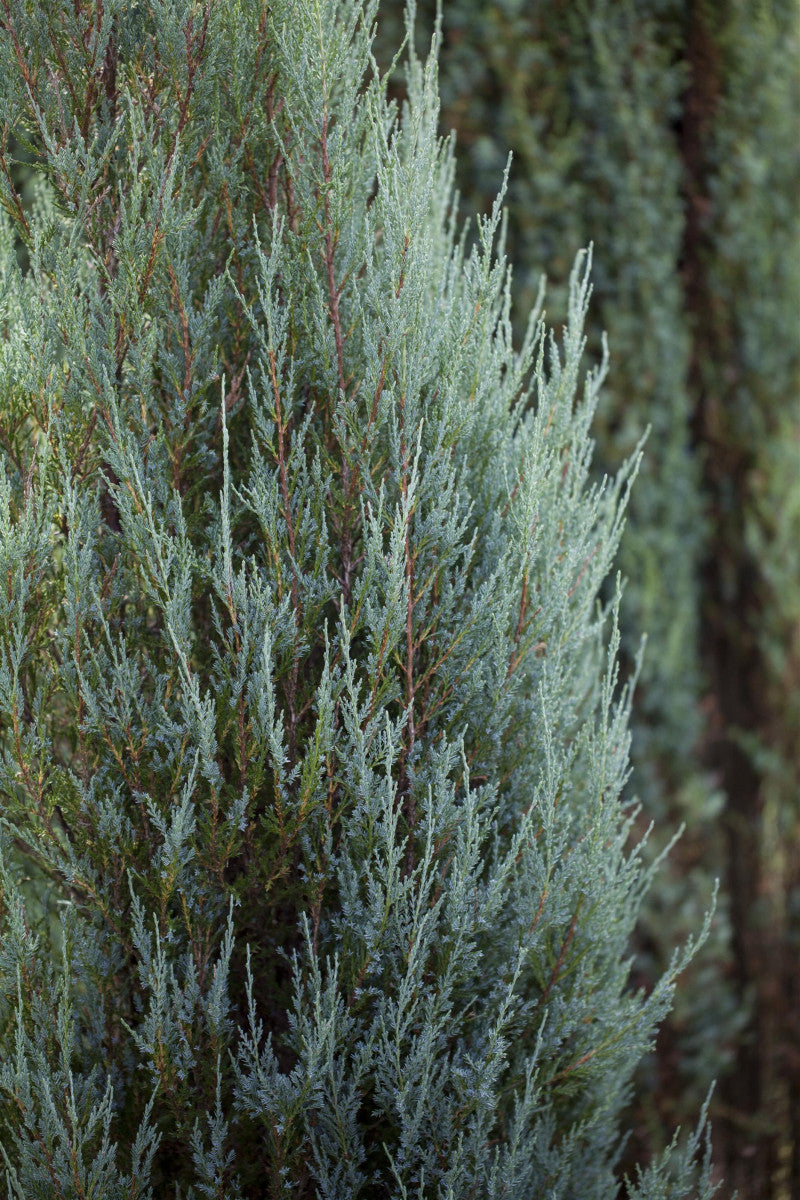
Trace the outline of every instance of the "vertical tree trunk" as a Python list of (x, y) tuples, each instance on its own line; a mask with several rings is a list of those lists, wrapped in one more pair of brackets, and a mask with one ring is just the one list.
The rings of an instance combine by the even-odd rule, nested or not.
[(714, 770), (727, 797), (723, 832), (737, 992), (743, 1009), (752, 1001), (752, 1011), (736, 1048), (735, 1064), (720, 1085), (720, 1114), (716, 1121), (717, 1147), (727, 1187), (752, 1200), (769, 1196), (777, 1157), (778, 1131), (770, 1113), (769, 1059), (774, 1027), (775, 1001), (765, 984), (770, 930), (758, 916), (765, 877), (762, 856), (763, 778), (740, 736), (767, 728), (766, 669), (757, 637), (763, 597), (759, 567), (747, 549), (744, 528), (755, 458), (753, 443), (737, 425), (736, 391), (741, 376), (734, 323), (710, 272), (720, 214), (711, 184), (713, 166), (709, 153), (718, 104), (726, 84), (722, 39), (728, 13), (704, 0), (689, 0), (687, 7), (686, 54), (689, 71), (681, 138), (687, 202), (683, 265), (686, 301), (694, 333), (689, 385), (695, 398), (694, 434), (703, 463), (703, 481), (710, 527), (707, 559), (703, 566), (702, 653), (709, 694), (710, 719), (706, 747), (707, 764)]

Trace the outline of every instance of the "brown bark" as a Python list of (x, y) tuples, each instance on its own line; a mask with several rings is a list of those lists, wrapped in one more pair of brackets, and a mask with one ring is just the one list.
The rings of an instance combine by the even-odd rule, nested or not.
[(770, 1061), (773, 1056), (776, 1000), (767, 985), (771, 954), (767, 941), (771, 931), (758, 920), (765, 880), (762, 852), (763, 778), (739, 735), (768, 729), (767, 670), (757, 638), (764, 592), (757, 564), (746, 549), (744, 517), (749, 505), (754, 456), (753, 444), (737, 426), (737, 338), (723, 299), (716, 291), (711, 267), (718, 215), (709, 183), (712, 169), (708, 153), (718, 106), (726, 81), (720, 38), (725, 25), (724, 6), (693, 0), (687, 6), (686, 46), (689, 74), (681, 132), (686, 204), (683, 274), (687, 308), (692, 322), (693, 345), (689, 382), (695, 400), (694, 438), (703, 460), (703, 484), (711, 533), (702, 572), (701, 646), (709, 694), (710, 718), (704, 757), (727, 795), (723, 835), (734, 961), (734, 985), (743, 1009), (752, 1001), (752, 1010), (736, 1048), (732, 1069), (721, 1082), (714, 1127), (717, 1158), (728, 1190), (738, 1189), (741, 1200), (772, 1197), (780, 1129), (773, 1118)]

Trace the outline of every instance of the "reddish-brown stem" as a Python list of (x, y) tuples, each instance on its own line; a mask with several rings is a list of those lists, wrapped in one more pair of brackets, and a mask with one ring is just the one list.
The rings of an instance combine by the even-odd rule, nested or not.
[(92, 411), (84, 438), (79, 449), (72, 467), (71, 473), (71, 477), (74, 482), (80, 470), (96, 424), (98, 413), (96, 404)]
[(203, 54), (210, 16), (210, 0), (207, 0), (204, 10), (202, 27), (195, 40), (192, 36), (194, 16), (190, 13), (184, 33), (186, 44), (187, 74), (187, 83), (186, 90), (180, 102), (178, 122), (166, 162), (158, 197), (156, 214), (148, 257), (138, 292), (138, 299), (141, 304), (146, 295), (155, 265), (158, 248), (164, 238), (161, 225), (167, 182), (180, 137), (188, 121), (190, 105), (194, 90), (197, 68)]
[(529, 595), (529, 569), (526, 564), (522, 585), (518, 618), (514, 636), (514, 649), (511, 655), (507, 672), (507, 680), (513, 674), (520, 662), (522, 657), (519, 651), (520, 642), (525, 629)]
[[(400, 793), (405, 792), (404, 806), (409, 832), (407, 859), (407, 870), (410, 875), (414, 864), (413, 832), (416, 821), (416, 811), (415, 800), (408, 780), (408, 760), (413, 750), (416, 738), (415, 706), (416, 700), (414, 668), (415, 658), (414, 625), (414, 587), (415, 561), (411, 545), (411, 513), (407, 511), (405, 518), (404, 543), (406, 583), (407, 590), (406, 615), (405, 696), (407, 713), (407, 730), (401, 766)], [(403, 457), (401, 489), (404, 505), (408, 502), (409, 455), (403, 431), (401, 445)], [(400, 398), (401, 420), (405, 415), (405, 397)]]
[(325, 263), (329, 294), (329, 309), (334, 331), (337, 362), (339, 387), (342, 394), (346, 392), (346, 383), (344, 363), (344, 348), (339, 307), (339, 292), (335, 279), (335, 253), (338, 236), (333, 229), (330, 208), (329, 194), (332, 175), (328, 150), (328, 114), (324, 111), (322, 124), (321, 147), (324, 187), (323, 201), (325, 224)]
[(529, 928), (529, 935), (533, 933), (537, 927), (542, 914), (548, 893), (548, 888), (546, 885), (542, 892), (536, 914)]
[(291, 593), (295, 628), (295, 653), (287, 697), (290, 719), (289, 737), (290, 745), (290, 755), (294, 755), (297, 722), (296, 707), (296, 698), (299, 668), (299, 660), (297, 646), (299, 635), (300, 601), (296, 559), (296, 539), (291, 509), (291, 504), (288, 480), (286, 437), (288, 426), (284, 421), (274, 351), (269, 351), (270, 375), (275, 403), (276, 422), (278, 434), (278, 462), (281, 491), (292, 565)]
[(578, 902), (557, 960), (550, 978), (539, 1000), (539, 1005), (544, 1004), (558, 979), (569, 947), (574, 936), (581, 907), (583, 896)]
[(589, 1061), (597, 1054), (599, 1047), (588, 1051), (568, 1066), (546, 1081), (545, 1086), (551, 1086), (557, 1082), (565, 1078), (575, 1070)]
[(569, 590), (568, 595), (571, 598), (583, 577), (590, 562), (597, 552), (600, 547), (595, 547), (591, 554), (586, 557), (579, 573), (573, 585)]
[[(343, 287), (337, 286), (335, 274), (335, 256), (339, 233), (334, 230), (330, 207), (330, 189), (332, 174), (328, 146), (328, 116), (326, 108), (323, 112), (321, 139), (321, 151), (324, 187), (323, 192), (324, 230), (324, 260), (328, 289), (328, 307), (333, 327), (337, 364), (337, 376), (340, 395), (345, 398), (347, 391), (347, 380), (344, 361), (344, 343), (339, 302)], [(342, 480), (344, 500), (340, 532), (342, 602), (347, 605), (351, 594), (353, 562), (352, 503), (354, 490), (357, 484), (358, 469), (352, 473), (344, 444), (341, 448)]]
[[(9, 208), (8, 202), (4, 206), (12, 218), (19, 222), (28, 237), (32, 236), (30, 227), (21, 201), (14, 186), (4, 150), (0, 154), (0, 169), (5, 177), (13, 203), (13, 213)], [(4, 145), (7, 141), (8, 130), (6, 125), (3, 131)]]

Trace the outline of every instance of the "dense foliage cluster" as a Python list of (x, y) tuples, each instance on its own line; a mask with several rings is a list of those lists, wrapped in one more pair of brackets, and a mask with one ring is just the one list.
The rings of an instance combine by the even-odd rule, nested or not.
[[(453, 200), (454, 145), (440, 139), (435, 57), (408, 56), (402, 114), (370, 56), (376, 5), (348, 2), (5, 0), (0, 9), (0, 581), (0, 789), (3, 831), (0, 924), (0, 1142), (11, 1197), (397, 1197), (607, 1197), (617, 1193), (622, 1111), (691, 946), (647, 992), (630, 985), (630, 939), (651, 874), (629, 838), (633, 817), (621, 798), (628, 774), (630, 687), (617, 687), (616, 593), (609, 586), (634, 459), (601, 485), (592, 481), (590, 433), (605, 365), (582, 374), (589, 262), (579, 256), (566, 291), (565, 325), (556, 337), (534, 311), (515, 350), (497, 201), (470, 250)], [(699, 1133), (630, 1183), (630, 1197), (710, 1196), (710, 1165), (693, 1168)], [(12, 136), (34, 159), (34, 207), (25, 208), (13, 183)]]
[[(683, 0), (593, 0), (588, 4), (486, 4), (481, 0), (455, 0), (444, 12), (441, 72), (444, 126), (456, 125), (459, 147), (458, 182), (467, 204), (478, 213), (491, 205), (492, 181), (512, 146), (507, 239), (519, 312), (532, 302), (541, 272), (548, 272), (547, 311), (557, 323), (565, 320), (570, 258), (581, 246), (594, 243), (594, 298), (588, 326), (589, 348), (597, 354), (607, 333), (612, 363), (594, 427), (597, 443), (595, 477), (614, 470), (647, 437), (621, 545), (620, 564), (626, 580), (621, 612), (624, 659), (634, 662), (642, 635), (648, 636), (633, 709), (633, 791), (646, 802), (641, 825), (657, 821), (651, 852), (660, 852), (683, 823), (688, 833), (663, 870), (639, 920), (637, 968), (643, 979), (655, 979), (668, 962), (674, 945), (700, 917), (723, 866), (716, 831), (722, 797), (695, 754), (706, 722), (701, 710), (699, 567), (705, 538), (699, 464), (691, 453), (690, 320), (679, 270), (684, 237), (681, 152), (677, 131), (688, 76), (683, 51)], [(726, 976), (728, 961), (727, 903), (722, 898), (711, 940), (682, 983), (658, 1064), (650, 1061), (638, 1124), (643, 1139), (656, 1144), (669, 1136), (669, 1124), (694, 1110), (725, 1065), (725, 1046), (742, 1026)], [(384, 4), (380, 11), (387, 47), (399, 33), (402, 5)], [(434, 21), (435, 3), (424, 4), (427, 20)]]
[[(469, 210), (488, 211), (496, 177), (512, 147), (507, 241), (521, 313), (547, 271), (549, 316), (562, 321), (572, 252), (593, 240), (595, 293), (588, 330), (590, 348), (608, 331), (612, 366), (596, 422), (598, 466), (612, 471), (648, 427), (650, 431), (621, 546), (621, 564), (630, 581), (622, 605), (623, 643), (630, 657), (643, 630), (649, 640), (633, 711), (634, 786), (664, 837), (682, 821), (688, 830), (646, 905), (639, 936), (638, 968), (651, 977), (681, 930), (697, 918), (715, 873), (726, 879), (714, 935), (684, 980), (652, 1081), (653, 1109), (638, 1116), (656, 1143), (677, 1111), (694, 1106), (713, 1074), (724, 1074), (719, 1096), (718, 1152), (745, 1195), (789, 1195), (800, 1190), (800, 1076), (791, 1046), (797, 1044), (798, 849), (798, 721), (800, 353), (797, 325), (800, 267), (798, 113), (800, 12), (795, 0), (586, 0), (582, 3), (454, 0), (444, 6), (441, 81), (444, 125), (458, 132), (457, 182)], [(401, 4), (381, 5), (381, 29), (388, 45), (398, 34)], [(420, 0), (428, 24), (436, 19), (433, 0)]]

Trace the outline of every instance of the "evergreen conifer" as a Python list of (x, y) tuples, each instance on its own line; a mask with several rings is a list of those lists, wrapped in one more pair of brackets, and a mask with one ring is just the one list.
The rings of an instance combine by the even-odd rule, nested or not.
[[(651, 873), (627, 844), (632, 818), (620, 798), (628, 772), (630, 688), (616, 689), (616, 604), (598, 604), (616, 552), (633, 462), (601, 485), (591, 483), (591, 427), (604, 367), (580, 377), (589, 262), (581, 255), (571, 275), (564, 335), (547, 333), (535, 310), (515, 351), (498, 199), (468, 252), (453, 197), (454, 143), (439, 138), (436, 60), (408, 55), (406, 103), (398, 114), (370, 55), (376, 4), (348, 0), (2, 1), (0, 31), (0, 581), (0, 790), (3, 834), (0, 927), (0, 1142), (8, 1197), (465, 1197), (614, 1196), (622, 1110), (690, 946), (648, 995), (629, 984), (629, 940)], [(693, 1168), (700, 1132), (629, 1185), (641, 1199), (711, 1194), (709, 1161)], [(13, 185), (10, 136), (35, 157), (35, 211), (26, 212)], [(30, 265), (18, 266), (13, 238), (23, 238)]]

